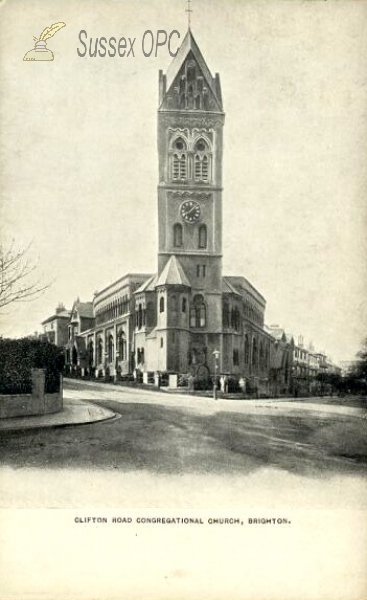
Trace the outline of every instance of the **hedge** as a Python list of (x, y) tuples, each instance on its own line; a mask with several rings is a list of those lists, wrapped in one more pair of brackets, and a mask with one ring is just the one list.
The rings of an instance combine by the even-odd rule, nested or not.
[(26, 338), (20, 339), (0, 339), (0, 394), (27, 394), (32, 393), (32, 368), (41, 368), (45, 369), (45, 393), (51, 393), (58, 392), (60, 385), (60, 377), (64, 364), (64, 359), (63, 350), (46, 341)]

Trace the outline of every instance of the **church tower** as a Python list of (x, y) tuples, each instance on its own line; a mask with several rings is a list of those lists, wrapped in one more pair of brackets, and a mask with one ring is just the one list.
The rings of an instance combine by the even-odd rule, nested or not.
[(159, 172), (158, 195), (158, 216), (159, 236), (157, 293), (162, 299), (165, 315), (158, 315), (157, 329), (161, 331), (163, 344), (166, 348), (166, 369), (187, 372), (191, 366), (207, 366), (212, 371), (212, 351), (221, 345), (222, 319), (222, 161), (224, 116), (219, 75), (212, 76), (189, 28), (178, 52), (165, 75), (160, 70), (159, 79), (158, 139)]

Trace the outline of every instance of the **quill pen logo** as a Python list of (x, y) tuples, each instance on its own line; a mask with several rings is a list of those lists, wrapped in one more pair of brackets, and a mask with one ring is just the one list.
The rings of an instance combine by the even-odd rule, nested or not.
[(44, 29), (39, 38), (34, 37), (35, 45), (34, 49), (31, 50), (26, 53), (23, 59), (25, 61), (54, 61), (54, 56), (53, 52), (46, 47), (46, 41), (50, 38), (54, 36), (61, 28), (65, 27), (65, 23), (61, 22), (58, 22)]

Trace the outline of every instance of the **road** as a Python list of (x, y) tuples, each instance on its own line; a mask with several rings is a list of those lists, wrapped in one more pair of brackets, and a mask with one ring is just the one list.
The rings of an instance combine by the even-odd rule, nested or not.
[[(263, 486), (276, 485), (274, 476), (282, 475), (282, 481), (296, 477), (322, 481), (323, 486), (334, 477), (351, 477), (360, 481), (365, 473), (367, 452), (365, 410), (355, 407), (300, 401), (260, 401), (219, 400), (139, 390), (109, 385), (66, 380), (64, 393), (65, 397), (83, 399), (113, 410), (118, 418), (100, 423), (52, 429), (42, 429), (17, 432), (2, 432), (1, 443), (2, 482), (8, 490), (4, 497), (11, 500), (11, 490), (20, 482), (14, 480), (19, 470), (23, 472), (21, 486), (25, 487), (28, 476), (37, 470), (41, 479), (47, 473), (67, 473), (68, 480), (93, 473), (104, 474), (107, 478), (115, 474), (130, 476), (129, 481), (135, 480), (139, 473), (144, 477), (151, 494), (158, 484), (157, 476), (164, 476), (165, 480), (184, 482), (183, 477), (194, 477), (199, 495), (203, 475), (217, 486), (227, 478), (243, 482), (243, 476), (255, 478), (260, 492)], [(32, 478), (28, 486), (38, 486)]]

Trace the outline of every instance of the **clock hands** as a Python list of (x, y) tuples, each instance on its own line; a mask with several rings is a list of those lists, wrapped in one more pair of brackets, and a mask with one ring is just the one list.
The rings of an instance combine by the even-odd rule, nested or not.
[(181, 205), (181, 215), (184, 220), (189, 223), (192, 223), (198, 220), (200, 216), (201, 212), (199, 204), (191, 201), (187, 202), (186, 202)]
[(199, 210), (198, 209), (198, 208), (195, 204), (193, 208), (192, 208), (187, 212), (186, 213), (187, 217), (188, 216), (192, 213)]

